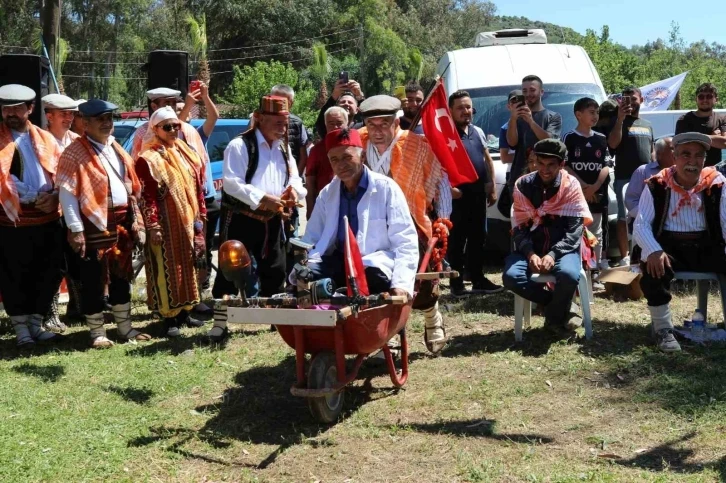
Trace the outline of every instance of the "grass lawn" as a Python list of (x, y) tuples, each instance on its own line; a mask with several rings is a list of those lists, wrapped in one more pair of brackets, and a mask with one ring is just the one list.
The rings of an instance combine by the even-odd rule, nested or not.
[[(450, 345), (438, 359), (428, 356), (422, 343), (422, 318), (417, 313), (409, 322), (412, 350), (409, 382), (402, 391), (394, 391), (383, 366), (365, 363), (359, 378), (346, 393), (347, 410), (339, 423), (329, 427), (313, 423), (305, 401), (289, 395), (295, 377), (294, 354), (267, 326), (236, 332), (225, 348), (216, 349), (203, 345), (205, 329), (186, 329), (179, 340), (156, 339), (148, 343), (119, 345), (107, 351), (89, 351), (87, 329), (73, 326), (63, 343), (19, 354), (10, 331), (0, 341), (0, 482), (54, 481), (288, 481), (292, 482), (397, 481), (561, 481), (721, 481), (726, 479), (726, 348), (684, 346), (683, 354), (662, 355), (651, 345), (646, 303), (598, 299), (593, 309), (595, 339), (560, 339), (542, 329), (542, 317), (536, 317), (522, 344), (513, 343), (513, 295), (505, 293), (458, 302), (448, 301)], [(673, 312), (678, 319), (689, 316), (696, 304), (694, 293), (685, 291), (674, 301)], [(717, 294), (709, 298), (710, 319), (723, 318)], [(144, 307), (134, 309), (137, 322), (150, 320)], [(161, 330), (152, 322), (149, 331)]]

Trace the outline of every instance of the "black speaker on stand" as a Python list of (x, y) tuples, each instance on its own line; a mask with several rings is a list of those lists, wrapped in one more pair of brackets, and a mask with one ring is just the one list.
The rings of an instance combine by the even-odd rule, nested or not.
[(188, 91), (189, 79), (189, 54), (185, 51), (163, 50), (156, 50), (149, 53), (148, 59), (148, 63), (144, 66), (147, 72), (147, 88), (150, 90), (155, 88), (164, 87), (181, 91), (181, 98), (184, 99)]
[(35, 104), (33, 112), (30, 117), (30, 121), (36, 126), (45, 127), (46, 123), (46, 119), (43, 113), (41, 98), (50, 93), (49, 86), (50, 80), (50, 64), (47, 58), (36, 55), (16, 54), (5, 54), (0, 57), (0, 86), (10, 84), (21, 84), (34, 90), (36, 94)]

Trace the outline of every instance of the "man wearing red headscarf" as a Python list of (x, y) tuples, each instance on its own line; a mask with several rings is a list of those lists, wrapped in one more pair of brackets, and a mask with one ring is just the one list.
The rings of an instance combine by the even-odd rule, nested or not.
[(307, 225), (303, 241), (315, 246), (308, 256), (309, 266), (316, 279), (331, 277), (337, 286), (345, 286), (344, 251), (346, 231), (343, 219), (347, 217), (350, 228), (358, 244), (370, 293), (379, 293), (387, 291), (394, 295), (413, 295), (418, 259), (418, 236), (403, 192), (394, 180), (370, 170), (362, 162), (363, 143), (357, 130), (338, 129), (328, 133), (325, 140), (326, 151), (336, 177), (319, 193), (313, 212)]

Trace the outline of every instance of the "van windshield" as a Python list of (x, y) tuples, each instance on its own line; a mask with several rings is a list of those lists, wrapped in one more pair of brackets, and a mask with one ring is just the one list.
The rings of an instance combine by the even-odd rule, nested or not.
[[(471, 96), (473, 105), (477, 113), (474, 117), (474, 123), (483, 130), (487, 137), (490, 151), (499, 151), (499, 137), (502, 126), (509, 120), (509, 112), (506, 107), (507, 97), (510, 91), (521, 88), (521, 85), (511, 85), (485, 88), (467, 89)], [(560, 114), (563, 120), (562, 133), (573, 130), (577, 123), (573, 112), (574, 102), (583, 97), (591, 97), (599, 103), (604, 101), (601, 89), (595, 84), (546, 84), (543, 99), (543, 103), (545, 107)]]

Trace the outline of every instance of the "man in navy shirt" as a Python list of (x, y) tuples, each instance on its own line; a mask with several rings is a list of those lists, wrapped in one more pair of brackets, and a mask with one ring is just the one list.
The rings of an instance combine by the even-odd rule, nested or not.
[(487, 221), (486, 215), (487, 207), (493, 205), (496, 201), (493, 179), (494, 170), (493, 163), (488, 151), (484, 133), (476, 126), (472, 124), (473, 108), (471, 97), (467, 91), (458, 91), (449, 96), (449, 107), (459, 135), (478, 176), (477, 182), (459, 185), (453, 190), (451, 219), (453, 226), (450, 235), (448, 249), (448, 258), (452, 268), (462, 274), (465, 268), (472, 282), (472, 288), (469, 292), (464, 289), (463, 277), (451, 280), (452, 293), (458, 297), (474, 294), (489, 294), (502, 291), (503, 287), (495, 284), (487, 279), (483, 274), (484, 259), (483, 254), (486, 239)]
[(400, 127), (405, 130), (409, 130), (417, 134), (423, 135), (424, 133), (420, 119), (416, 126), (412, 126), (413, 119), (417, 117), (424, 100), (424, 93), (422, 88), (418, 83), (411, 81), (405, 87), (406, 102), (403, 108), (403, 115), (400, 119)]

